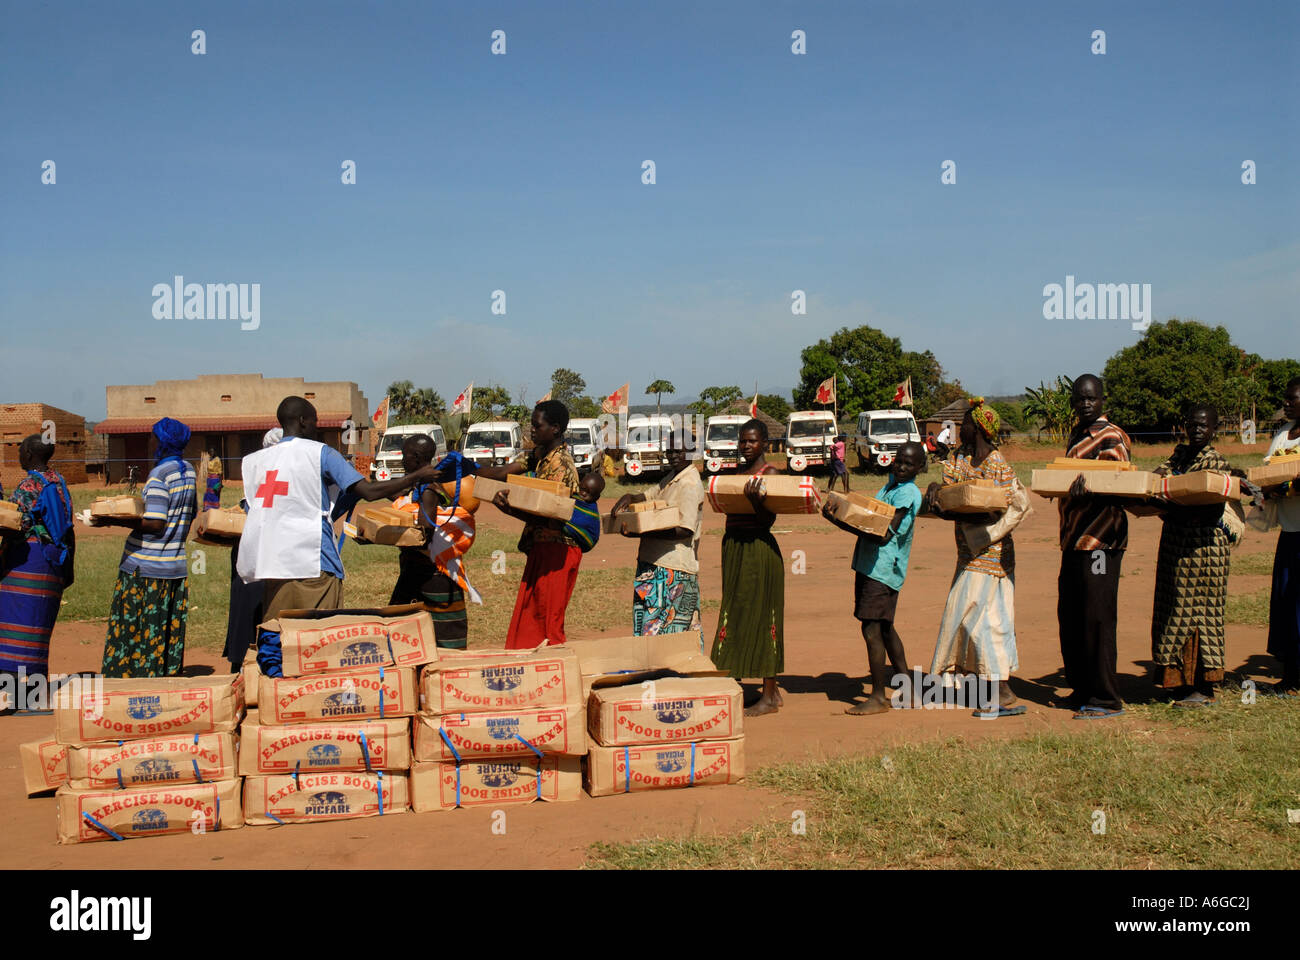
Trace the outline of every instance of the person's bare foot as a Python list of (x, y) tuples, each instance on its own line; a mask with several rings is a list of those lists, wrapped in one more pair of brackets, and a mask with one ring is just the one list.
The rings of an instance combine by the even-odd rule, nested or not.
[(749, 717), (755, 717), (779, 711), (780, 704), (776, 701), (768, 698), (764, 696), (751, 706), (744, 709), (744, 716)]
[(998, 704), (1004, 707), (1012, 705), (1018, 701), (1018, 697), (1013, 692), (1008, 681), (999, 681), (997, 694), (998, 696)]
[(888, 712), (891, 708), (888, 702), (873, 698), (869, 698), (864, 701), (846, 709), (845, 713), (849, 715), (860, 716), (873, 715)]
[(784, 707), (784, 698), (778, 686), (775, 691), (775, 695), (774, 699), (777, 707)]

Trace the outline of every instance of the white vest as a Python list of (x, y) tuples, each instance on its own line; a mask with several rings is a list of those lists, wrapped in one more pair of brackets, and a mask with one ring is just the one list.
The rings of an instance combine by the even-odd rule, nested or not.
[(320, 576), (323, 521), (329, 517), (338, 489), (332, 487), (327, 503), (322, 497), (321, 462), (323, 443), (295, 437), (247, 455), (242, 461), (242, 474), (248, 511), (239, 545), (237, 572), (245, 584), (258, 580), (309, 579)]

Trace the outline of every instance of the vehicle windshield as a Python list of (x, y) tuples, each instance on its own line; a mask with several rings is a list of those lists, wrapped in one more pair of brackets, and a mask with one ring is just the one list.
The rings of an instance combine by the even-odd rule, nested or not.
[(628, 444), (650, 443), (659, 444), (664, 433), (660, 425), (643, 424), (629, 429), (628, 438)]
[(788, 437), (793, 438), (819, 438), (823, 436), (833, 437), (837, 432), (835, 425), (827, 420), (797, 420), (790, 422)]
[(908, 418), (880, 418), (869, 421), (868, 431), (871, 436), (894, 435), (902, 435), (909, 434), (914, 431), (913, 421)]
[(379, 449), (380, 453), (400, 452), (403, 444), (406, 439), (415, 434), (398, 434), (388, 433), (383, 436)]
[(741, 424), (734, 423), (709, 424), (706, 434), (706, 442), (711, 443), (722, 441), (737, 441)]
[(471, 431), (466, 436), (465, 447), (478, 447), (511, 446), (511, 432), (503, 430), (484, 430), (482, 431)]
[(583, 428), (579, 429), (571, 429), (566, 432), (565, 438), (567, 443), (576, 446), (590, 446), (594, 443), (592, 434), (589, 428)]

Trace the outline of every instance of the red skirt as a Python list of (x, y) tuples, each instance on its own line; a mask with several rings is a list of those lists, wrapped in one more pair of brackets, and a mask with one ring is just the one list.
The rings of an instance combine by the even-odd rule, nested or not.
[(535, 543), (530, 550), (520, 585), (505, 646), (510, 649), (533, 649), (545, 643), (552, 645), (565, 643), (565, 612), (575, 587), (582, 555), (580, 547), (557, 542)]

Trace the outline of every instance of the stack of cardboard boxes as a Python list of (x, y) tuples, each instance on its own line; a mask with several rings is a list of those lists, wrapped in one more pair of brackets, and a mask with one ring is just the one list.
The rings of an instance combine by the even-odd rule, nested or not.
[[(57, 742), (66, 745), (66, 781), (56, 792), (58, 840), (69, 843), (191, 832), (197, 834), (242, 826), (236, 729), (244, 710), (244, 688), (241, 676), (214, 677), (91, 680), (62, 693), (53, 704)], [(43, 777), (57, 779), (56, 750), (42, 759)]]
[(437, 658), (432, 619), (417, 605), (311, 619), (291, 611), (260, 628), (280, 636), (283, 677), (259, 676), (258, 709), (250, 711), (241, 732), (240, 772), (245, 775), (244, 814), (247, 824), (258, 825), (312, 822), (405, 813), (409, 807), (410, 719), (416, 711), (416, 667)]
[(744, 777), (742, 689), (733, 679), (720, 675), (711, 661), (700, 652), (694, 632), (645, 637), (605, 638), (572, 643), (581, 659), (590, 739), (585, 780), (587, 791), (593, 798), (641, 790), (739, 782)]
[(538, 800), (576, 800), (581, 791), (581, 759), (587, 748), (581, 672), (577, 656), (564, 645), (531, 651), (477, 650), (470, 652), (442, 651), (442, 659), (423, 668), (420, 681), (421, 715), (415, 720), (414, 747), (415, 761), (411, 773), (413, 806), (419, 812), (485, 804), (522, 803)]

